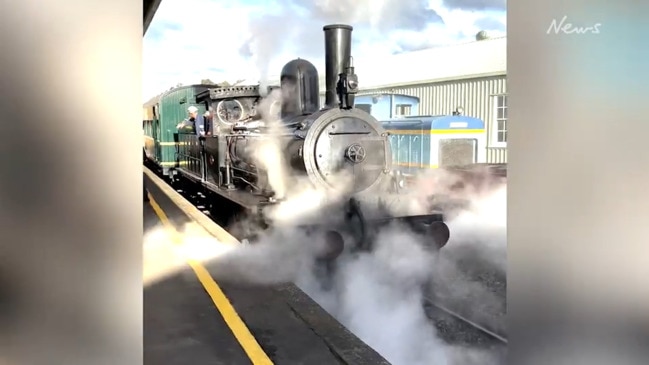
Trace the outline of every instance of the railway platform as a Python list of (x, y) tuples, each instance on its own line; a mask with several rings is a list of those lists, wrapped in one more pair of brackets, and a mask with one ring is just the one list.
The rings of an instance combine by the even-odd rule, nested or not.
[(386, 360), (350, 332), (298, 288), (290, 284), (256, 287), (217, 283), (209, 274), (201, 262), (181, 249), (184, 243), (180, 233), (188, 225), (214, 240), (203, 240), (202, 245), (238, 245), (237, 240), (203, 214), (152, 172), (145, 168), (144, 181), (150, 201), (144, 203), (144, 363), (149, 365), (212, 364), (236, 365), (241, 364), (389, 364)]

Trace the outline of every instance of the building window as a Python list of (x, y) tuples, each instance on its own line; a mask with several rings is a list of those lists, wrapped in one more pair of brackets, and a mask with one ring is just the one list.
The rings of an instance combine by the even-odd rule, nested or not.
[(411, 113), (412, 105), (408, 104), (397, 104), (396, 107), (396, 111), (395, 109), (396, 116), (409, 116)]
[(368, 113), (369, 114), (371, 114), (372, 109), (372, 105), (368, 104), (356, 104), (355, 107)]
[(495, 146), (506, 146), (507, 140), (507, 111), (508, 107), (506, 95), (498, 95), (495, 99), (495, 122), (492, 129), (492, 141)]

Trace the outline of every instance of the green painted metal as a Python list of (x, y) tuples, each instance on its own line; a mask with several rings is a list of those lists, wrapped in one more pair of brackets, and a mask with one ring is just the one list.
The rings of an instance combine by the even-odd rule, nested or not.
[(155, 145), (155, 159), (157, 163), (164, 167), (172, 167), (176, 159), (176, 150), (174, 144), (174, 135), (177, 131), (176, 126), (189, 116), (187, 110), (190, 106), (194, 106), (199, 109), (199, 113), (202, 114), (206, 111), (205, 105), (196, 103), (196, 95), (208, 89), (208, 85), (189, 85), (176, 88), (166, 92), (159, 97), (156, 102), (151, 103), (155, 111), (150, 128), (145, 128), (145, 134), (154, 139)]

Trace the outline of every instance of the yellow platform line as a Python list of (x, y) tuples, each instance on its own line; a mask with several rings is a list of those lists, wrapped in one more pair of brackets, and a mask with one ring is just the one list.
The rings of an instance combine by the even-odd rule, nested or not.
[[(253, 365), (272, 365), (273, 363), (261, 347), (238, 314), (231, 303), (218, 285), (213, 279), (205, 267), (199, 261), (188, 259), (187, 261), (195, 273), (197, 277), (212, 300), (217, 309), (239, 343), (248, 356)], [(149, 193), (149, 202), (157, 216), (171, 235), (173, 242), (178, 245), (183, 244), (179, 233), (171, 223), (167, 216)]]

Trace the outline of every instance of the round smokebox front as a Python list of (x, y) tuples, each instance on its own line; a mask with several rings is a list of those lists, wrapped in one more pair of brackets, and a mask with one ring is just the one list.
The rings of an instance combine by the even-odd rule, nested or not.
[(306, 136), (304, 144), (304, 153), (305, 163), (309, 177), (318, 186), (324, 185), (328, 188), (338, 190), (346, 190), (350, 193), (357, 193), (370, 188), (379, 183), (386, 175), (385, 171), (389, 169), (389, 164), (386, 158), (386, 145), (388, 141), (383, 130), (378, 127), (370, 116), (365, 113), (354, 110), (343, 110), (335, 109), (327, 112), (314, 121)]

